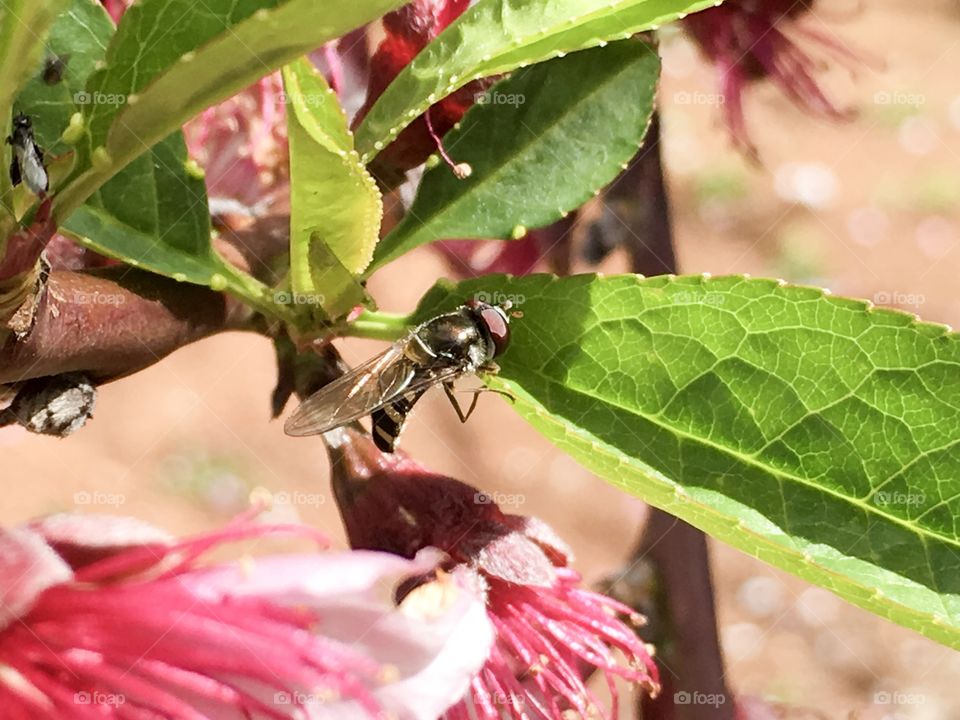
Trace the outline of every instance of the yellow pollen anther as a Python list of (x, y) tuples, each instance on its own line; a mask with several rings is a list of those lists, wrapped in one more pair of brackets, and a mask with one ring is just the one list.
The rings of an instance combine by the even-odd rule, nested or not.
[(435, 580), (423, 584), (415, 588), (405, 596), (400, 605), (400, 609), (407, 615), (423, 619), (431, 619), (439, 617), (449, 609), (457, 600), (460, 594), (456, 583), (452, 576), (441, 569), (437, 569)]
[(261, 508), (265, 510), (270, 510), (274, 503), (274, 498), (272, 493), (267, 489), (259, 485), (250, 492), (249, 499), (251, 506)]
[(397, 682), (401, 679), (401, 674), (399, 670), (395, 665), (389, 664), (382, 666), (378, 672), (377, 681), (384, 685)]

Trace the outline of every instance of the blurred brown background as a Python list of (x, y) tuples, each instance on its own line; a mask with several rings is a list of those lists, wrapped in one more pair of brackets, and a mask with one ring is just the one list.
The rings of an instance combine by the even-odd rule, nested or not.
[[(960, 4), (955, 0), (891, 0), (868, 2), (833, 0), (819, 3), (814, 27), (848, 40), (862, 57), (878, 61), (851, 74), (834, 66), (823, 77), (834, 96), (860, 111), (857, 121), (828, 125), (796, 110), (771, 87), (758, 87), (749, 96), (746, 115), (763, 164), (754, 167), (733, 150), (720, 124), (712, 73), (684, 38), (671, 34), (664, 39), (665, 74), (662, 89), (665, 148), (683, 271), (776, 276), (899, 307), (931, 321), (960, 324)], [(4, 490), (0, 522), (12, 524), (42, 513), (69, 510), (136, 515), (182, 533), (219, 524), (243, 507), (251, 488), (265, 485), (281, 500), (274, 512), (318, 525), (343, 545), (335, 507), (328, 493), (326, 460), (319, 441), (285, 438), (279, 423), (269, 421), (269, 397), (275, 377), (271, 346), (258, 336), (234, 334), (189, 347), (139, 375), (102, 388), (94, 420), (79, 435), (63, 441), (32, 437), (19, 429), (0, 429)], [(960, 654), (903, 630), (722, 545), (713, 544), (714, 570), (719, 589), (721, 630), (733, 687), (742, 693), (773, 696), (834, 718), (945, 720), (960, 718)], [(427, 397), (405, 433), (404, 448), (433, 467), (503, 496), (508, 511), (541, 516), (574, 545), (580, 569), (593, 581), (622, 565), (645, 508), (587, 473), (525, 426), (500, 399), (484, 397), (470, 425), (460, 426), (440, 392)], [(420, 250), (376, 277), (370, 287), (385, 310), (408, 311), (445, 266), (430, 250)], [(346, 358), (356, 363), (378, 348), (377, 343), (345, 343)]]

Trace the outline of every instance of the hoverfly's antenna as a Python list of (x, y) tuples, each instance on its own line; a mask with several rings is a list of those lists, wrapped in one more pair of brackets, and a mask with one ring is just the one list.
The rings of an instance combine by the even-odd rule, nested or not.
[(511, 311), (515, 304), (513, 300), (507, 299), (499, 304), (499, 306), (509, 318), (516, 319), (521, 319), (524, 315), (522, 311), (516, 310)]

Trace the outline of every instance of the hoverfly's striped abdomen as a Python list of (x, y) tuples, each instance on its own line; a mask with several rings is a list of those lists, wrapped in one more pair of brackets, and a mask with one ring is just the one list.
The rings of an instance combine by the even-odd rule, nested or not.
[(372, 433), (375, 444), (383, 452), (393, 453), (399, 437), (413, 407), (424, 393), (426, 389), (407, 393), (371, 413), (372, 423)]

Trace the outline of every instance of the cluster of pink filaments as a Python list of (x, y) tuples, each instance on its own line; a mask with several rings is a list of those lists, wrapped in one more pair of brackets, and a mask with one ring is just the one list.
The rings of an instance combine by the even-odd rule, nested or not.
[[(351, 699), (374, 715), (381, 708), (368, 690), (384, 670), (369, 657), (310, 631), (319, 618), (314, 610), (277, 603), (263, 597), (231, 594), (227, 587), (206, 580), (208, 571), (197, 563), (200, 555), (229, 541), (283, 533), (316, 538), (308, 529), (257, 525), (242, 522), (180, 544), (147, 543), (118, 551), (62, 546), (61, 559), (72, 561), (73, 573), (35, 594), (29, 607), (0, 625), (0, 703), (4, 716), (16, 720), (55, 720), (59, 718), (174, 718), (196, 720), (219, 716), (230, 707), (241, 717), (290, 718), (291, 707), (303, 706), (308, 698)], [(15, 532), (2, 538), (6, 551), (37, 545), (36, 557), (56, 562), (56, 555), (33, 542), (23, 543)]]
[[(646, 645), (624, 617), (639, 625), (641, 619), (630, 608), (606, 596), (583, 587), (580, 576), (570, 566), (570, 551), (546, 524), (534, 518), (504, 513), (495, 502), (477, 502), (482, 493), (470, 485), (428, 471), (400, 452), (383, 456), (363, 430), (347, 427), (325, 437), (330, 448), (334, 486), (339, 497), (350, 500), (342, 507), (349, 537), (353, 547), (374, 548), (411, 556), (428, 546), (444, 550), (450, 566), (471, 574), (484, 596), (487, 614), (495, 631), (495, 641), (484, 666), (472, 680), (469, 694), (445, 714), (446, 720), (568, 720), (572, 717), (617, 718), (619, 702), (618, 679), (655, 694), (659, 689), (657, 668)], [(602, 701), (588, 685), (593, 674), (603, 675), (610, 701)]]
[(731, 0), (723, 5), (687, 16), (681, 23), (719, 73), (726, 122), (736, 142), (752, 151), (748, 137), (742, 99), (746, 86), (753, 81), (768, 78), (799, 106), (810, 112), (835, 119), (849, 118), (852, 113), (834, 104), (815, 78), (823, 63), (801, 47), (800, 41), (815, 45), (827, 55), (848, 65), (863, 62), (842, 41), (799, 20), (801, 16), (812, 12), (814, 3), (810, 0)]
[[(581, 587), (579, 574), (567, 568), (558, 568), (555, 583), (548, 587), (522, 586), (495, 579), (490, 580), (487, 602), (498, 640), (485, 667), (472, 683), (470, 700), (463, 702), (447, 713), (448, 720), (468, 720), (471, 706), (476, 717), (492, 720), (507, 717), (525, 720), (532, 718), (615, 718), (619, 716), (619, 691), (616, 678), (635, 684), (652, 693), (658, 689), (656, 668), (647, 648), (637, 637), (635, 630), (619, 619), (624, 613), (639, 620), (629, 608), (608, 597)], [(584, 670), (597, 669), (606, 682), (610, 699), (609, 704), (600, 700), (588, 686)]]

